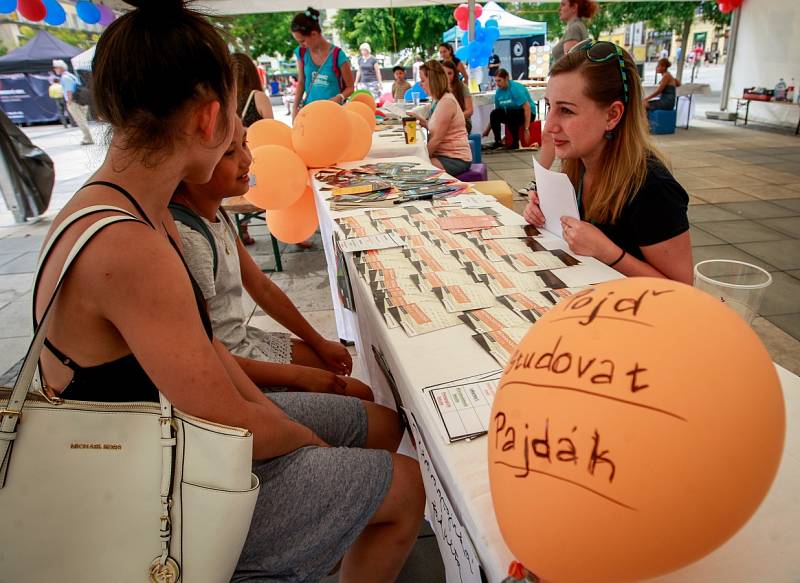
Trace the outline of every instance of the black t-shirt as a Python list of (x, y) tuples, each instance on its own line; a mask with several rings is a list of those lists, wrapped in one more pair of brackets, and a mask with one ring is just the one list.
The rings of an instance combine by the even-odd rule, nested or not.
[(493, 54), (490, 58), (488, 62), (488, 66), (490, 70), (495, 69), (493, 70), (499, 69), (501, 63), (501, 59), (500, 58), (497, 54)]
[(689, 229), (687, 213), (689, 198), (687, 193), (666, 168), (658, 160), (650, 159), (648, 163), (648, 173), (642, 186), (625, 207), (615, 224), (596, 224), (607, 237), (627, 252), (640, 260), (645, 260), (640, 248), (665, 241), (685, 232)]

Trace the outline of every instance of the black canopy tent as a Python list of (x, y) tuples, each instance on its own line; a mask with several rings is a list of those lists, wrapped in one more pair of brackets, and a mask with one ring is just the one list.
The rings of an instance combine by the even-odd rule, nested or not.
[(29, 123), (50, 122), (59, 119), (57, 105), (48, 95), (53, 59), (62, 59), (69, 65), (70, 59), (82, 50), (58, 39), (45, 31), (41, 31), (23, 46), (0, 58), (0, 106), (14, 123)]
[(45, 31), (41, 31), (35, 36), (28, 43), (0, 58), (0, 74), (7, 73), (39, 73), (48, 72), (52, 67), (52, 60), (61, 59), (69, 64), (71, 58), (79, 54), (83, 50), (62, 41)]

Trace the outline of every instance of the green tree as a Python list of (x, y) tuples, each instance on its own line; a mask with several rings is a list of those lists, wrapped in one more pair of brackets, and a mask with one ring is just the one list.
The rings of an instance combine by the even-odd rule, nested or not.
[(62, 41), (82, 49), (87, 49), (96, 44), (100, 37), (99, 33), (64, 28), (26, 24), (19, 26), (20, 44), (23, 45), (33, 38), (41, 30), (45, 30), (50, 34)]
[(7, 54), (8, 50), (6, 46), (1, 42), (0, 43), (0, 56)]
[(351, 47), (356, 47), (364, 42), (369, 43), (374, 52), (395, 53), (405, 49), (411, 49), (425, 55), (430, 54), (441, 41), (444, 32), (455, 25), (452, 6), (435, 5), (422, 7), (388, 8), (352, 10), (338, 10), (333, 20), (333, 26), (344, 41)]
[(244, 52), (255, 58), (264, 55), (272, 56), (277, 55), (290, 58), (294, 49), (297, 45), (291, 33), (291, 22), (295, 13), (291, 12), (250, 14), (233, 17), (223, 17), (213, 18), (214, 22), (228, 34), (237, 50)]
[(524, 3), (517, 6), (511, 5), (506, 6), (506, 10), (522, 18), (538, 22), (545, 22), (547, 25), (547, 36), (551, 39), (556, 39), (562, 36), (566, 25), (560, 20), (559, 13), (559, 2), (545, 2), (533, 4), (529, 3)]

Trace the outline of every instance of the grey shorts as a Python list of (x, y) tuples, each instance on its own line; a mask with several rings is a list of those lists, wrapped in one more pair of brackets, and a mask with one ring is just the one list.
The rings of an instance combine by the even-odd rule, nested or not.
[(367, 416), (363, 402), (353, 397), (313, 393), (275, 393), (266, 395), (292, 418), (313, 430), (332, 448), (305, 447), (275, 459), (254, 463), (253, 472), (260, 478), (261, 486), (249, 533), (231, 582), (286, 583), (317, 582), (329, 573), (363, 530), (384, 499), (392, 479), (392, 457), (388, 451), (363, 449), (367, 435)]

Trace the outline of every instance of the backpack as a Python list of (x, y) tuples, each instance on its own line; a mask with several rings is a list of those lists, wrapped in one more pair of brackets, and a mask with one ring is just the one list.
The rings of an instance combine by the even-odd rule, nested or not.
[(91, 93), (79, 77), (69, 72), (65, 72), (62, 76), (68, 76), (74, 80), (76, 84), (75, 90), (73, 91), (72, 100), (77, 104), (83, 106), (89, 105), (91, 101)]
[[(334, 74), (338, 82), (340, 90), (343, 90), (345, 87), (344, 81), (341, 70), (338, 64), (338, 57), (341, 51), (339, 47), (334, 46), (332, 51), (333, 65)], [(300, 58), (300, 62), (304, 68), (304, 59), (306, 52), (306, 47), (300, 47), (300, 52), (299, 54)]]
[[(177, 203), (170, 203), (168, 207), (175, 221), (179, 221), (194, 231), (201, 234), (208, 242), (212, 250), (213, 266), (213, 273), (215, 279), (218, 271), (218, 255), (217, 246), (213, 234), (204, 221), (196, 212), (184, 205)], [(223, 218), (229, 227), (233, 228), (231, 221), (224, 210), (220, 209)]]

